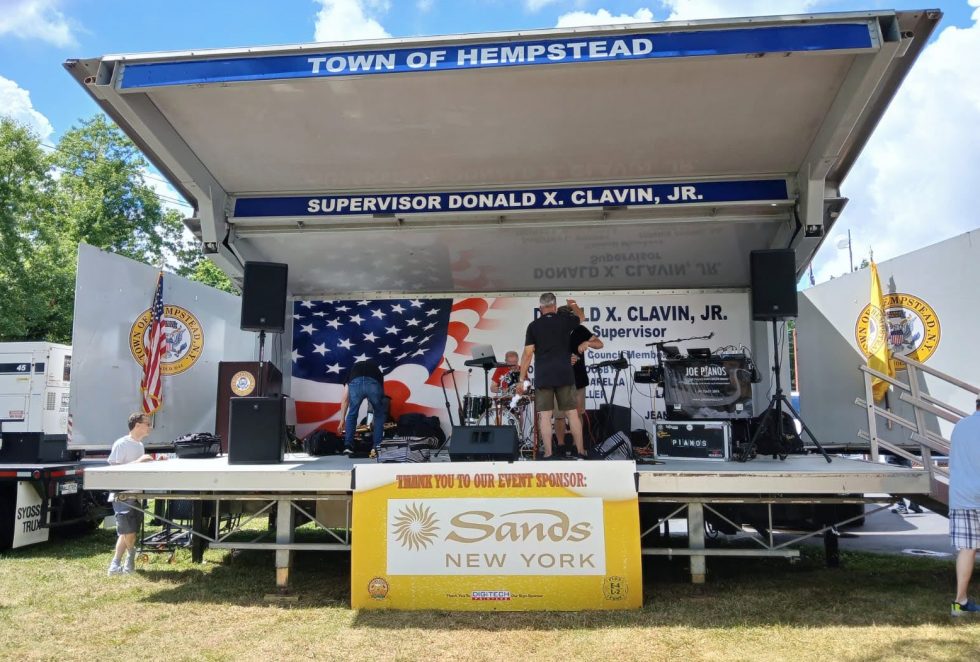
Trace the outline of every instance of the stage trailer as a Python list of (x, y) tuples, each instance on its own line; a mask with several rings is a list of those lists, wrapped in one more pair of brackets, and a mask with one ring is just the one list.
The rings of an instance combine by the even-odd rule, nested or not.
[[(187, 224), (201, 240), (204, 254), (239, 284), (246, 261), (286, 262), (295, 316), (341, 301), (417, 303), (446, 323), (445, 349), (459, 360), (478, 329), (503, 350), (518, 346), (536, 295), (547, 290), (581, 299), (598, 329), (645, 333), (716, 329), (722, 343), (745, 343), (766, 379), (753, 390), (756, 411), (766, 404), (773, 331), (748, 314), (749, 256), (754, 249), (792, 248), (799, 277), (847, 204), (840, 185), (942, 15), (933, 11), (865, 12), (444, 36), (272, 47), (118, 55), (66, 61), (65, 68), (195, 208)], [(739, 518), (726, 499), (762, 504), (860, 501), (866, 491), (923, 491), (921, 471), (825, 463), (821, 457), (794, 462), (683, 468), (652, 467), (639, 482), (639, 495), (662, 520), (689, 511), (693, 578), (704, 580), (706, 554), (701, 523), (718, 511)], [(293, 511), (314, 515), (310, 501), (349, 502), (353, 486), (342, 481), (385, 469), (336, 459), (322, 490), (310, 495), (308, 459), (247, 471), (252, 485), (239, 482), (243, 473), (219, 460), (148, 468), (116, 467), (89, 472), (86, 483), (137, 493), (153, 485), (167, 497), (262, 502), (277, 511), (275, 542), (253, 543), (276, 551), (277, 582), (287, 585), (291, 551), (305, 547), (293, 539)], [(329, 356), (355, 341), (346, 336), (327, 347), (321, 319), (300, 319), (313, 345), (292, 344), (293, 394), (310, 392), (304, 426), (332, 423), (334, 398), (311, 372), (308, 353), (319, 351), (324, 370), (342, 367)], [(443, 358), (420, 344), (394, 368), (431, 387)], [(498, 303), (512, 307), (513, 329), (487, 327)], [(608, 336), (610, 346), (638, 352), (637, 338)], [(717, 305), (728, 318), (700, 320), (701, 304)], [(686, 306), (691, 318), (665, 321), (659, 312)], [(311, 548), (346, 548), (349, 540), (340, 539)], [(762, 542), (765, 554), (793, 554)], [(213, 544), (250, 546), (214, 535)], [(430, 407), (433, 398), (413, 391), (413, 397)], [(485, 314), (459, 308), (468, 299)], [(634, 306), (648, 311), (641, 318), (629, 319)], [(592, 605), (606, 600), (593, 586)], [(299, 379), (318, 382), (305, 392)]]

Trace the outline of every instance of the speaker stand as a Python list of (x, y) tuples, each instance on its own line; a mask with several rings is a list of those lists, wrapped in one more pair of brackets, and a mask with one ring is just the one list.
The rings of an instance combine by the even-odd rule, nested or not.
[[(258, 365), (259, 373), (262, 374), (264, 362), (264, 353), (266, 334), (266, 330), (261, 330), (259, 333), (259, 342)], [(258, 397), (264, 397), (264, 379), (257, 379), (258, 383), (257, 394)]]
[[(782, 414), (784, 406), (796, 419), (800, 421), (803, 429), (828, 463), (832, 462), (830, 457), (805, 422), (786, 397), (781, 387), (781, 368), (776, 319), (771, 319), (773, 342), (773, 366), (775, 390), (750, 441), (740, 446), (736, 454), (736, 461), (745, 462), (755, 456), (756, 443), (760, 435), (773, 420), (779, 435), (783, 436), (783, 421)], [(786, 455), (778, 454), (780, 460), (785, 460)]]

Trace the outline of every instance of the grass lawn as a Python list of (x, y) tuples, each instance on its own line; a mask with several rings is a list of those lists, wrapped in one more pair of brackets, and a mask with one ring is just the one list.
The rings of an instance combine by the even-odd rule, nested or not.
[(799, 564), (777, 559), (710, 559), (708, 584), (690, 585), (685, 560), (645, 559), (645, 607), (631, 612), (542, 613), (353, 612), (348, 608), (349, 560), (345, 553), (298, 553), (292, 577), (296, 602), (286, 608), (265, 602), (264, 595), (274, 592), (273, 554), (208, 551), (205, 564), (193, 564), (184, 549), (170, 565), (165, 555), (155, 555), (136, 576), (105, 577), (115, 534), (101, 530), (87, 536), (0, 555), (0, 658), (75, 660), (194, 659), (233, 660), (332, 659), (599, 660), (980, 660), (980, 618), (952, 620), (947, 613), (954, 580), (952, 561), (844, 553), (842, 569), (824, 568), (821, 549), (807, 550)]

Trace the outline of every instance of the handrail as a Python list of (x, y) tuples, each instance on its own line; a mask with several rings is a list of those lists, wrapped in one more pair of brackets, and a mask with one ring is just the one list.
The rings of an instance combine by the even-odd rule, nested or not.
[(971, 392), (975, 395), (980, 395), (980, 388), (951, 376), (938, 370), (929, 367), (915, 360), (899, 354), (893, 354), (892, 358), (900, 361), (910, 366), (914, 366), (917, 369), (944, 380), (966, 391)]
[[(950, 451), (950, 441), (927, 428), (926, 414), (956, 424), (967, 413), (923, 391), (919, 374), (927, 374), (975, 395), (980, 395), (980, 387), (974, 386), (905, 356), (895, 354), (892, 358), (904, 364), (908, 381), (903, 382), (896, 378), (864, 365), (859, 366), (864, 381), (865, 397), (855, 399), (854, 404), (864, 408), (868, 416), (868, 430), (858, 430), (858, 437), (869, 442), (872, 461), (878, 462), (879, 449), (923, 466), (928, 473), (930, 481), (930, 496), (941, 503), (948, 502), (948, 470), (935, 464), (932, 457), (933, 452), (948, 455)], [(872, 379), (882, 380), (895, 389), (898, 400), (912, 406), (914, 420), (909, 420), (874, 403)], [(909, 439), (918, 445), (919, 457), (893, 443), (879, 438), (877, 433), (878, 417), (910, 431)]]

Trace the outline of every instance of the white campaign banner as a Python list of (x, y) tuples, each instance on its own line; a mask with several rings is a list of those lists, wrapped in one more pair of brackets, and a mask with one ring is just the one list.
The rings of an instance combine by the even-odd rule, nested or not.
[(606, 569), (603, 506), (602, 498), (510, 498), (488, 499), (456, 498), (432, 499), (389, 499), (387, 515), (387, 574), (396, 575), (604, 575)]

